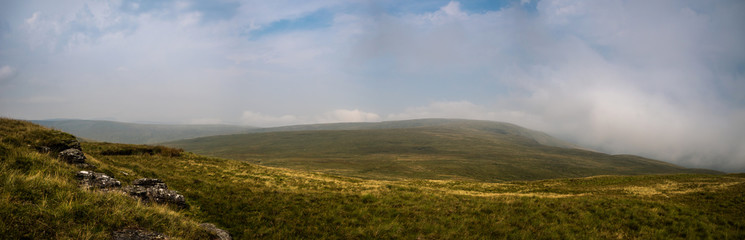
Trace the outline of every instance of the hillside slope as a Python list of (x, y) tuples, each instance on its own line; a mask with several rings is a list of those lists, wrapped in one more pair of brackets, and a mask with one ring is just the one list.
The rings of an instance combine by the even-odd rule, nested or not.
[[(530, 180), (569, 177), (583, 177), (597, 175), (622, 175), (684, 173), (716, 173), (715, 171), (689, 169), (663, 162), (630, 155), (611, 155), (578, 149), (567, 143), (540, 132), (505, 123), (467, 120), (428, 119), (424, 120), (360, 124), (331, 124), (288, 127), (270, 130), (266, 132), (206, 137), (169, 142), (165, 144), (201, 154), (247, 161), (262, 165), (323, 172), (364, 178), (392, 180), (410, 178), (439, 179), (471, 179), (485, 181), (518, 180)], [(358, 129), (354, 130), (331, 130), (327, 129)]]
[(228, 125), (184, 125), (162, 124), (147, 124), (129, 123), (109, 121), (93, 120), (57, 119), (59, 120), (33, 120), (32, 122), (48, 127), (61, 130), (89, 140), (119, 143), (142, 144), (149, 144), (198, 137), (249, 132), (253, 128), (251, 127)]
[[(44, 128), (29, 122), (0, 118), (0, 237), (4, 239), (110, 239), (115, 231), (126, 229), (139, 229), (162, 233), (175, 238), (198, 239), (208, 239), (212, 236), (199, 227), (199, 222), (187, 216), (195, 213), (192, 211), (179, 211), (166, 206), (146, 205), (121, 193), (93, 191), (80, 188), (74, 174), (82, 169), (56, 159), (57, 153), (69, 147), (78, 146), (75, 137), (69, 134)], [(96, 163), (104, 168), (105, 164)]]
[(468, 181), (432, 180), (378, 181), (260, 166), (241, 161), (206, 157), (190, 153), (157, 154), (162, 147), (105, 143), (82, 143), (82, 149), (98, 170), (125, 182), (144, 177), (162, 179), (185, 196), (191, 208), (183, 210), (147, 205), (117, 193), (79, 189), (73, 177), (76, 169), (50, 155), (36, 152), (34, 146), (75, 139), (71, 135), (49, 130), (21, 121), (0, 119), (0, 236), (11, 239), (110, 239), (110, 231), (125, 227), (142, 228), (165, 233), (173, 239), (209, 239), (205, 232), (196, 227), (197, 222), (211, 222), (229, 231), (235, 239), (532, 239), (614, 238), (635, 239), (745, 239), (745, 203), (745, 175), (690, 175), (608, 176), (585, 178), (489, 183)]

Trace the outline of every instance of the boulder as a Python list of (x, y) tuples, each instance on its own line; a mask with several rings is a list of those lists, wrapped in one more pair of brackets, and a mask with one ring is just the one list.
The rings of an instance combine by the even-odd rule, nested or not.
[(138, 179), (134, 180), (132, 184), (136, 186), (139, 186), (147, 188), (158, 188), (167, 189), (166, 185), (163, 181), (159, 179), (149, 178), (140, 178), (142, 179)]
[(72, 164), (78, 167), (78, 168), (89, 169), (96, 169), (97, 167), (96, 166), (86, 162), (86, 158), (84, 154), (81, 150), (75, 148), (71, 148), (63, 151), (58, 154), (58, 158), (70, 164)]
[(180, 208), (188, 208), (184, 196), (173, 190), (169, 190), (164, 182), (158, 179), (144, 178), (133, 181), (132, 186), (127, 187), (123, 190), (131, 196), (139, 198), (144, 202), (149, 202), (161, 204), (172, 204), (177, 206)]
[(199, 226), (211, 233), (218, 238), (215, 239), (224, 240), (232, 240), (232, 238), (228, 232), (219, 228), (217, 228), (214, 224), (208, 223), (203, 223)]
[(112, 233), (112, 239), (115, 240), (161, 240), (168, 239), (168, 237), (161, 233), (137, 229), (122, 229)]
[(85, 188), (90, 189), (104, 189), (104, 190), (116, 188), (120, 188), (122, 184), (118, 180), (105, 174), (89, 171), (80, 171), (76, 173), (76, 178), (80, 181), (80, 185)]
[(63, 151), (58, 154), (58, 157), (62, 160), (68, 163), (73, 164), (80, 164), (85, 163), (86, 158), (84, 154), (81, 150), (73, 148), (71, 148)]

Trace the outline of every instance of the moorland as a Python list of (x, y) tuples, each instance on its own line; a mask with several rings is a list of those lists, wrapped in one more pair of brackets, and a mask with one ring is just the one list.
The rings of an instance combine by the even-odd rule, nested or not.
[[(206, 239), (215, 237), (200, 227), (199, 223), (208, 222), (228, 231), (236, 239), (268, 238), (273, 239), (546, 239), (571, 238), (672, 239), (745, 239), (745, 175), (690, 169), (636, 156), (615, 156), (564, 146), (553, 146), (549, 141), (517, 132), (505, 134), (499, 131), (459, 130), (476, 132), (461, 138), (468, 143), (459, 146), (477, 148), (481, 153), (456, 152), (449, 140), (455, 139), (455, 130), (432, 126), (389, 129), (341, 129), (258, 132), (252, 134), (223, 136), (243, 139), (234, 142), (257, 148), (226, 153), (247, 158), (243, 160), (201, 155), (172, 147), (98, 142), (80, 142), (80, 147), (95, 171), (114, 177), (126, 185), (139, 178), (159, 178), (185, 197), (190, 208), (145, 203), (120, 192), (81, 188), (75, 174), (82, 169), (59, 160), (57, 153), (79, 140), (73, 135), (24, 121), (2, 118), (0, 125), (0, 235), (12, 239), (109, 239), (113, 231), (125, 228), (144, 229), (163, 233), (174, 239)], [(277, 166), (297, 166), (299, 161), (320, 161), (322, 154), (330, 154), (334, 165), (356, 153), (363, 161), (407, 157), (410, 161), (393, 162), (367, 174), (356, 167), (344, 170), (325, 170), (317, 164), (306, 168)], [(539, 161), (515, 173), (505, 170), (489, 175), (467, 173), (498, 155), (505, 165)], [(311, 153), (306, 159), (286, 157), (301, 151), (298, 144), (306, 144)], [(352, 147), (366, 141), (382, 141), (384, 136), (392, 134), (399, 137), (376, 145)], [(545, 167), (561, 174), (529, 170), (549, 163), (552, 158), (561, 163)], [(439, 154), (447, 156), (412, 167), (404, 166)], [(592, 172), (594, 164), (603, 164), (602, 171), (627, 171), (623, 172)], [(478, 163), (459, 169), (452, 167), (470, 160)], [(452, 165), (436, 169), (437, 160)], [(327, 143), (330, 138), (342, 138), (335, 144)], [(496, 143), (492, 150), (485, 147), (489, 141)], [(273, 157), (280, 163), (269, 167)], [(367, 156), (378, 151), (384, 156)], [(283, 143), (294, 148), (282, 150)], [(417, 138), (424, 142), (407, 142)], [(185, 141), (204, 141), (199, 138)]]

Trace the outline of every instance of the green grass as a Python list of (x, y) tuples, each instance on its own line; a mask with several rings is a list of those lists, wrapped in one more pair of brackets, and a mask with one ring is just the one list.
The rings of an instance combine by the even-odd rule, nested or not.
[(686, 173), (717, 173), (713, 171), (688, 169), (659, 161), (628, 155), (611, 155), (568, 147), (550, 136), (509, 124), (483, 121), (451, 120), (441, 120), (441, 125), (414, 127), (404, 125), (400, 128), (341, 130), (280, 131), (207, 137), (177, 141), (165, 144), (201, 154), (246, 161), (268, 166), (314, 171), (371, 179), (396, 180), (410, 178), (433, 179), (469, 179), (483, 181), (530, 180), (616, 174), (630, 175), (641, 174)]
[(61, 132), (48, 130), (25, 122), (0, 118), (0, 236), (5, 239), (108, 239), (113, 231), (125, 228), (139, 228), (161, 232), (176, 238), (197, 239), (209, 237), (208, 233), (198, 227), (198, 223), (188, 216), (190, 212), (178, 211), (161, 206), (146, 206), (134, 199), (119, 193), (104, 193), (96, 191), (81, 190), (73, 176), (79, 169), (57, 160), (54, 152), (46, 154), (37, 152), (35, 146), (60, 146), (75, 142), (74, 136)]
[[(11, 238), (72, 238), (79, 239), (104, 237), (109, 230), (124, 226), (153, 226), (153, 230), (188, 239), (202, 239), (204, 234), (193, 227), (196, 222), (211, 222), (227, 230), (237, 239), (553, 239), (561, 238), (600, 239), (614, 238), (635, 239), (745, 239), (745, 175), (714, 175), (692, 174), (624, 176), (602, 176), (531, 181), (488, 182), (468, 180), (432, 180), (411, 178), (402, 180), (372, 180), (321, 173), (260, 166), (243, 161), (215, 158), (159, 147), (101, 143), (83, 143), (83, 149), (100, 170), (127, 183), (139, 177), (156, 177), (165, 180), (169, 187), (182, 193), (192, 207), (183, 211), (139, 204), (130, 198), (114, 194), (80, 190), (75, 185), (72, 177), (75, 170), (51, 157), (33, 152), (29, 148), (11, 146), (2, 141), (2, 183), (0, 195), (0, 233)], [(81, 210), (90, 205), (94, 210)]]
[(317, 173), (259, 166), (244, 162), (200, 156), (188, 153), (176, 158), (153, 155), (105, 156), (95, 154), (117, 145), (88, 143), (84, 147), (100, 161), (110, 163), (112, 173), (125, 169), (137, 169), (129, 176), (155, 176), (165, 179), (174, 189), (180, 189), (193, 205), (200, 207), (202, 219), (222, 225), (238, 238), (269, 238), (276, 239), (315, 238), (492, 239), (616, 238), (649, 239), (692, 238), (739, 239), (745, 236), (745, 222), (741, 217), (745, 195), (745, 178), (738, 175), (706, 175), (694, 174), (672, 175), (615, 176), (534, 181), (517, 181), (496, 183), (446, 180), (401, 180), (397, 181), (369, 180)]

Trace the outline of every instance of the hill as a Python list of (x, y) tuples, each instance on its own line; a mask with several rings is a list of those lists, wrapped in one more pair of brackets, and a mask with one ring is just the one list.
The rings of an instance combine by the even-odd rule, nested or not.
[(603, 239), (741, 239), (745, 238), (745, 204), (745, 174), (715, 175), (690, 174), (674, 175), (614, 176), (491, 183), (447, 180), (416, 180), (392, 181), (369, 180), (255, 165), (246, 162), (208, 157), (155, 146), (83, 142), (82, 148), (91, 164), (98, 166), (96, 170), (127, 183), (142, 177), (159, 178), (184, 195), (191, 208), (183, 209), (147, 204), (115, 192), (79, 188), (74, 177), (78, 168), (60, 161), (51, 153), (38, 152), (36, 147), (70, 144), (74, 136), (21, 121), (0, 118), (0, 236), (11, 239), (109, 239), (112, 231), (123, 228), (146, 229), (164, 233), (174, 239), (210, 239), (206, 232), (197, 227), (197, 222), (212, 222), (231, 233), (235, 239), (489, 239), (565, 239), (580, 238)]
[(469, 120), (425, 119), (393, 122), (354, 124), (330, 124), (299, 126), (253, 130), (262, 132), (197, 138), (165, 143), (169, 146), (177, 147), (200, 154), (247, 161), (268, 166), (314, 171), (371, 179), (394, 180), (409, 178), (434, 179), (469, 179), (483, 181), (530, 180), (569, 177), (584, 177), (598, 175), (622, 175), (688, 173), (718, 173), (710, 170), (690, 169), (655, 160), (629, 155), (611, 155), (579, 149), (570, 144), (543, 133), (506, 123)]
[(250, 127), (229, 125), (185, 125), (163, 124), (149, 124), (127, 123), (111, 121), (89, 120), (63, 119), (56, 119), (54, 120), (32, 120), (32, 122), (48, 127), (68, 132), (85, 139), (108, 142), (138, 144), (151, 144), (169, 141), (206, 136), (241, 133), (247, 132), (254, 128)]
[(544, 133), (528, 129), (509, 123), (478, 120), (454, 119), (417, 119), (413, 120), (390, 121), (378, 122), (346, 123), (337, 123), (315, 124), (286, 126), (269, 128), (259, 128), (250, 130), (249, 133), (276, 132), (302, 131), (337, 130), (365, 130), (388, 129), (400, 129), (430, 127), (436, 127), (457, 128), (492, 132), (505, 133), (527, 137), (543, 145), (570, 148), (576, 148), (577, 146)]

